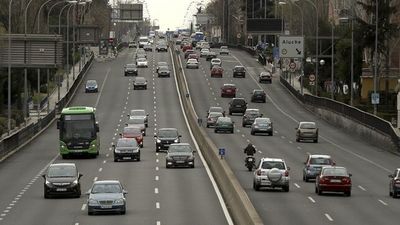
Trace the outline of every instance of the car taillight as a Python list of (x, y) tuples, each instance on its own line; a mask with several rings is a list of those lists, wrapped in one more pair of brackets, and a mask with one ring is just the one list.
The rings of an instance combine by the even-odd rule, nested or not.
[(400, 184), (400, 179), (396, 179), (394, 182), (397, 184)]
[(261, 176), (261, 170), (257, 170), (256, 173), (258, 176)]
[(320, 177), (319, 182), (320, 183), (325, 183), (329, 181), (330, 179), (326, 177), (322, 177), (324, 176)]
[(350, 184), (351, 183), (351, 179), (347, 177), (343, 177), (345, 178), (342, 178), (342, 182), (346, 184)]
[(287, 169), (284, 174), (285, 177), (288, 177), (289, 175), (289, 171)]

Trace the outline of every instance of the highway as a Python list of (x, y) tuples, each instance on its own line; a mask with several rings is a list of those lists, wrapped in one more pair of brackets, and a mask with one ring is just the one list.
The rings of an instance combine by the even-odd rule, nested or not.
[[(373, 224), (398, 224), (399, 200), (391, 198), (388, 193), (389, 181), (388, 175), (393, 172), (395, 168), (399, 167), (399, 156), (393, 154), (370, 144), (365, 140), (344, 131), (321, 119), (305, 108), (291, 96), (279, 82), (279, 77), (274, 76), (272, 84), (258, 84), (257, 79), (258, 74), (265, 69), (254, 58), (242, 51), (231, 49), (231, 54), (227, 56), (220, 56), (224, 70), (223, 78), (210, 78), (210, 64), (201, 57), (199, 69), (184, 69), (195, 109), (199, 117), (206, 121), (206, 112), (210, 106), (222, 106), (228, 113), (228, 103), (230, 98), (220, 98), (220, 87), (225, 83), (235, 83), (238, 89), (237, 97), (244, 97), (248, 102), (248, 108), (259, 108), (264, 116), (272, 118), (274, 129), (274, 136), (250, 136), (250, 128), (242, 128), (241, 123), (242, 116), (238, 114), (231, 116), (235, 122), (235, 134), (215, 133), (212, 128), (205, 128), (217, 147), (222, 147), (226, 149), (226, 159), (261, 217), (265, 224), (350, 224), (354, 225)], [(325, 194), (319, 197), (314, 191), (314, 182), (302, 182), (302, 171), (307, 154), (330, 154), (338, 166), (345, 166), (352, 175), (352, 197), (345, 197), (340, 194)], [(244, 164), (244, 158), (243, 149), (249, 141), (257, 147), (256, 158), (267, 157), (283, 158), (290, 168), (290, 192), (286, 193), (279, 190), (264, 190), (257, 192), (252, 189), (253, 173), (248, 171)], [(316, 121), (319, 128), (319, 143), (296, 142), (294, 129), (299, 121)], [(251, 90), (263, 88), (267, 94), (267, 103), (250, 103)], [(247, 69), (246, 78), (232, 78), (233, 66), (243, 64)]]
[[(189, 142), (194, 146), (182, 114), (173, 74), (170, 78), (158, 78), (155, 69), (156, 61), (166, 61), (171, 65), (170, 52), (166, 53), (148, 52), (149, 68), (139, 68), (139, 76), (147, 77), (148, 90), (133, 90), (133, 77), (123, 77), (123, 64), (134, 62), (135, 49), (124, 49), (116, 60), (95, 63), (84, 79), (96, 79), (99, 85), (99, 93), (84, 93), (84, 81), (80, 86), (78, 91), (71, 104), (97, 107), (97, 118), (100, 128), (101, 152), (97, 159), (76, 159), (62, 160), (58, 153), (58, 131), (54, 123), (36, 139), (11, 157), (0, 163), (0, 225), (26, 225), (31, 224), (50, 225), (59, 224), (68, 225), (109, 224), (178, 225), (230, 224), (230, 220), (226, 215), (226, 208), (222, 207), (220, 200), (199, 154), (196, 154), (195, 169), (165, 169), (165, 153), (156, 153), (153, 135), (157, 129), (164, 127), (176, 127), (182, 135), (182, 142)], [(149, 114), (149, 125), (142, 150), (141, 148), (141, 162), (113, 162), (111, 147), (116, 141), (128, 118), (127, 115), (131, 109), (145, 109)], [(94, 180), (119, 179), (127, 191), (127, 215), (104, 215), (87, 216), (86, 193)], [(54, 162), (75, 162), (83, 176), (81, 180), (82, 195), (79, 199), (71, 198), (43, 199), (43, 180), (42, 175), (49, 164)]]

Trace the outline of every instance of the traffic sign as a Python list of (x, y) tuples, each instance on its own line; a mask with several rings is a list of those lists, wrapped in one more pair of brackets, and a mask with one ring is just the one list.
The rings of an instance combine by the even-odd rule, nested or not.
[(303, 58), (304, 56), (304, 37), (302, 36), (280, 36), (279, 39), (279, 49), (280, 47), (279, 55), (280, 57), (293, 58)]
[(315, 75), (314, 74), (310, 74), (309, 77), (310, 82), (311, 81), (315, 81)]
[(315, 82), (313, 81), (309, 81), (309, 85), (313, 86), (314, 84), (315, 86)]
[(296, 66), (297, 66), (295, 62), (290, 62), (289, 67), (290, 72), (295, 72), (296, 68)]
[(371, 103), (375, 105), (379, 104), (379, 102), (380, 98), (379, 93), (371, 93)]
[(225, 148), (219, 148), (219, 154), (221, 158), (222, 159), (225, 155)]
[(241, 38), (241, 34), (239, 33), (237, 33), (237, 38), (240, 39)]

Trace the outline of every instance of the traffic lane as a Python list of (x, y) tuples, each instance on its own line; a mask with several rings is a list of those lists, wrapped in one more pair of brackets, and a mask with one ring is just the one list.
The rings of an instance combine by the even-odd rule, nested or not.
[[(247, 171), (247, 169), (244, 164), (245, 155), (243, 153), (243, 149), (247, 144), (247, 140), (254, 138), (248, 136), (248, 128), (241, 128), (241, 116), (234, 115), (230, 116), (236, 123), (235, 134), (222, 134), (224, 133), (214, 134), (214, 128), (206, 129), (209, 135), (219, 148), (225, 148), (226, 152), (226, 159), (246, 191), (252, 192), (253, 173)], [(201, 113), (206, 109), (208, 104), (206, 102), (208, 96), (203, 94), (207, 92), (208, 88), (200, 86), (201, 81), (201, 76), (198, 74), (186, 74), (191, 89), (192, 97), (197, 113)], [(287, 158), (282, 152), (279, 146), (283, 146), (279, 137), (275, 136), (271, 137), (261, 136), (257, 137), (261, 141), (252, 141), (257, 147), (259, 152), (256, 157), (261, 157), (262, 154), (270, 157), (278, 157)], [(271, 222), (277, 222), (270, 219), (271, 214), (265, 213), (275, 209), (278, 211), (287, 211), (287, 204), (282, 205), (282, 208), (277, 208), (275, 204), (265, 205), (265, 202), (270, 202), (270, 195), (266, 196), (265, 193), (259, 192), (252, 200), (258, 202), (254, 205), (261, 204), (255, 208), (259, 211), (264, 221)], [(300, 221), (306, 219), (310, 219), (304, 224), (309, 224), (316, 221), (308, 215), (303, 215), (303, 213), (298, 213), (300, 214), (290, 218), (297, 218), (293, 220), (289, 220), (283, 224), (290, 224), (294, 221)], [(217, 98), (220, 105), (226, 105), (229, 100), (228, 98)], [(296, 201), (304, 205), (305, 198), (296, 199)], [(297, 170), (295, 165), (292, 169), (300, 171), (300, 166)], [(284, 196), (291, 197), (287, 195), (289, 193), (284, 193)], [(297, 205), (292, 208), (297, 208), (301, 206)], [(280, 219), (278, 225), (283, 223)], [(272, 196), (277, 193), (271, 192)], [(294, 201), (290, 198), (289, 203)], [(264, 144), (267, 140), (268, 145)], [(278, 150), (274, 151), (277, 147)], [(322, 214), (321, 211), (318, 215)], [(214, 78), (218, 80), (222, 79)]]
[[(159, 175), (158, 187), (159, 193), (159, 214), (163, 224), (196, 224), (198, 220), (200, 224), (227, 224), (226, 219), (224, 215), (215, 192), (198, 154), (195, 155), (195, 168), (191, 169), (166, 169), (165, 164), (165, 153), (161, 152), (156, 156), (159, 161), (158, 167)], [(157, 128), (166, 127), (175, 127), (182, 135), (181, 142), (187, 142), (191, 144), (193, 148), (195, 147), (185, 124), (179, 102), (175, 84), (175, 78), (172, 74), (171, 78), (156, 78), (157, 109), (159, 110), (157, 114)], [(166, 54), (160, 53), (159, 57), (156, 61), (165, 60)], [(184, 216), (175, 216), (177, 215), (186, 215)]]
[[(357, 161), (361, 161), (354, 165), (354, 159), (352, 156), (349, 160), (349, 156), (343, 156), (343, 154), (338, 154), (338, 148), (327, 148), (332, 150), (329, 153), (336, 159), (339, 165), (347, 165), (347, 167), (353, 174), (366, 175), (362, 177), (353, 177), (353, 181), (355, 184), (359, 182), (357, 181), (363, 182), (355, 187), (363, 190), (368, 189), (379, 198), (374, 200), (370, 205), (377, 205), (373, 203), (379, 202), (380, 204), (381, 202), (382, 193), (387, 193), (387, 179), (385, 175), (376, 171), (378, 167), (381, 172), (386, 170), (380, 165), (373, 162), (357, 154)], [(375, 178), (371, 180), (371, 177), (377, 177), (381, 178), (381, 181), (375, 182)], [(321, 153), (321, 149), (314, 148), (315, 153)], [(343, 141), (345, 143), (346, 137), (341, 139), (340, 145), (343, 145)], [(380, 154), (380, 151), (372, 151), (376, 154)], [(383, 155), (389, 156), (391, 155), (387, 153), (383, 153)], [(281, 96), (285, 93), (280, 93), (276, 96)], [(348, 152), (346, 153), (350, 153), (353, 157), (355, 153)], [(289, 104), (288, 107), (290, 106), (293, 107), (293, 104)], [(376, 168), (371, 168), (371, 163), (374, 167)], [(356, 149), (358, 144), (354, 145)], [(367, 148), (371, 148), (367, 144)], [(343, 151), (347, 149), (339, 149)], [(366, 168), (369, 168), (367, 173)], [(283, 101), (279, 101), (280, 104)], [(333, 147), (338, 147), (337, 145)], [(382, 157), (382, 154), (379, 156)], [(370, 187), (373, 185), (373, 188)], [(323, 123), (325, 122), (321, 121)]]
[[(10, 201), (15, 211), (9, 211), (11, 215), (9, 215), (11, 221), (14, 221), (15, 223), (28, 224), (32, 217), (37, 218), (37, 220), (41, 220), (40, 224), (47, 224), (43, 219), (47, 220), (51, 224), (57, 223), (60, 219), (67, 222), (70, 218), (62, 218), (62, 214), (67, 216), (74, 213), (76, 203), (78, 199), (72, 199), (67, 202), (69, 203), (61, 204), (59, 203), (64, 199), (58, 199), (51, 203), (43, 199), (43, 178), (40, 177), (41, 174), (44, 174), (47, 163), (36, 176), (32, 178), (31, 182), (26, 181), (27, 184), (32, 183), (24, 196), (16, 197), (22, 203), (19, 205)], [(53, 162), (66, 162), (59, 157), (57, 157), (59, 145), (58, 140), (58, 132), (55, 127), (55, 125), (53, 125), (42, 135), (32, 142), (29, 148), (34, 149), (41, 149), (43, 153), (47, 153), (47, 149), (51, 151), (46, 160), (55, 159), (57, 160)], [(68, 160), (76, 163), (81, 173), (86, 175), (82, 180), (82, 187), (89, 186), (92, 181), (85, 178), (92, 177), (90, 172), (85, 174), (85, 171), (92, 171), (93, 164), (97, 164), (97, 160), (75, 159)], [(77, 97), (72, 100), (71, 105), (77, 105), (86, 104), (93, 105), (94, 99), (79, 97), (84, 93), (80, 92), (77, 92)], [(92, 77), (101, 78), (102, 74), (97, 71), (89, 71), (87, 77), (94, 78)], [(22, 217), (12, 212), (21, 212), (24, 211), (29, 211), (31, 216), (27, 215)], [(27, 210), (26, 206), (40, 205), (43, 207)], [(35, 159), (34, 163), (30, 171), (34, 171), (33, 166), (39, 165), (40, 159)], [(83, 103), (78, 101), (83, 98)], [(48, 214), (47, 216), (43, 216), (44, 213)], [(35, 157), (29, 157), (30, 160)], [(87, 100), (92, 101), (90, 104)], [(41, 156), (47, 156), (45, 155), (38, 154)], [(96, 68), (95, 64), (92, 68)], [(80, 86), (84, 88), (84, 84)], [(32, 165), (31, 160), (29, 165)]]

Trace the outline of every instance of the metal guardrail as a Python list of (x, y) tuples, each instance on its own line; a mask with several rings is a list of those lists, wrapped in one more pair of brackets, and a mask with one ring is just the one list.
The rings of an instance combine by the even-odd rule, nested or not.
[(374, 115), (363, 111), (359, 109), (337, 101), (328, 98), (318, 97), (311, 95), (307, 94), (301, 95), (299, 91), (292, 87), (285, 79), (281, 77), (280, 82), (299, 100), (303, 103), (319, 108), (323, 108), (341, 115), (352, 120), (357, 122), (363, 125), (380, 133), (390, 137), (392, 142), (394, 146), (396, 146), (397, 150), (400, 151), (400, 137), (397, 133), (395, 129), (389, 122), (378, 117)]
[(62, 108), (66, 106), (70, 101), (74, 95), (77, 88), (80, 82), (87, 71), (90, 67), (93, 60), (94, 54), (90, 59), (85, 65), (77, 77), (75, 81), (68, 92), (56, 105), (55, 109), (50, 112), (44, 117), (39, 119), (37, 123), (32, 124), (22, 129), (18, 132), (4, 139), (0, 143), (0, 159), (9, 154), (28, 142), (35, 138), (40, 132), (51, 124), (56, 117), (57, 113), (61, 112)]

